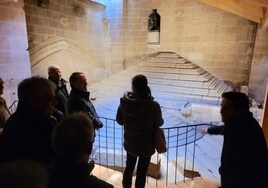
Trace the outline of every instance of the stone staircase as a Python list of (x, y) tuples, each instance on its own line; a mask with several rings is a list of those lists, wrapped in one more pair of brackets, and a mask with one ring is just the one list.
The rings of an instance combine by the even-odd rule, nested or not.
[(116, 105), (115, 109), (119, 103), (119, 99), (125, 91), (131, 90), (131, 78), (138, 74), (144, 74), (148, 79), (151, 90), (153, 95), (163, 108), (167, 109), (180, 110), (183, 105), (189, 102), (192, 103), (198, 103), (214, 105), (218, 105), (223, 92), (232, 90), (232, 88), (224, 82), (195, 64), (175, 53), (165, 52), (161, 52), (147, 56), (136, 65), (134, 65), (127, 69), (119, 72), (104, 80), (96, 84), (93, 84), (90, 89), (93, 93), (92, 94), (99, 99), (96, 103), (98, 104), (98, 101), (102, 101), (108, 98), (113, 98), (117, 99)]
[[(115, 119), (117, 109), (120, 99), (125, 91), (131, 91), (131, 79), (138, 74), (144, 74), (148, 79), (152, 94), (159, 103), (160, 103), (165, 123), (163, 127), (176, 127), (188, 125), (180, 116), (181, 110), (188, 104), (194, 103), (214, 105), (218, 105), (223, 92), (232, 90), (233, 89), (224, 82), (200, 67), (175, 53), (160, 52), (143, 58), (138, 64), (132, 66), (125, 70), (121, 71), (102, 81), (91, 85), (89, 89), (92, 98), (96, 98), (93, 102), (100, 116), (108, 118)], [(178, 142), (176, 139), (178, 132), (174, 131), (169, 132), (169, 147), (174, 148), (185, 145), (186, 135), (188, 136), (187, 143), (188, 144), (194, 141), (194, 139), (199, 139), (203, 136), (201, 134), (195, 135), (196, 131), (192, 129), (186, 130), (181, 129), (180, 133), (180, 139)], [(166, 165), (161, 167), (164, 171), (161, 173), (166, 173), (165, 168), (175, 168), (171, 161), (164, 162), (165, 159), (161, 159)], [(95, 139), (102, 145), (101, 139), (107, 138), (107, 133), (101, 133), (100, 137)], [(110, 147), (116, 147), (116, 143), (112, 143), (109, 139), (106, 139), (106, 143), (108, 142)], [(107, 158), (102, 154), (104, 162), (109, 158), (110, 153), (111, 152), (103, 151), (108, 154)], [(116, 138), (121, 139), (121, 131), (117, 131)], [(190, 187), (196, 187), (192, 182)], [(179, 180), (182, 175), (178, 173)], [(103, 153), (102, 151), (98, 151), (97, 153)], [(168, 177), (172, 177), (174, 175), (168, 175)], [(118, 161), (122, 161), (120, 158)]]
[[(218, 105), (223, 92), (233, 89), (223, 81), (214, 76), (200, 67), (175, 53), (165, 52), (161, 52), (149, 55), (144, 58), (137, 64), (132, 66), (125, 70), (121, 71), (98, 83), (91, 85), (89, 89), (92, 97), (97, 99), (93, 101), (98, 113), (102, 117), (107, 117), (113, 119), (115, 119), (117, 109), (120, 99), (125, 91), (131, 91), (131, 79), (138, 74), (144, 74), (148, 79), (152, 94), (159, 103), (160, 103), (165, 123), (163, 127), (176, 127), (188, 125), (188, 122), (181, 118), (182, 110), (185, 110), (185, 105), (193, 103), (198, 103), (206, 105)], [(174, 144), (174, 147), (180, 146), (185, 144), (185, 140), (183, 138), (183, 134), (188, 134), (188, 137), (192, 139), (199, 139), (202, 135), (197, 135), (197, 137), (191, 136), (191, 131), (194, 135), (196, 131), (190, 130), (180, 132), (182, 139), (179, 144)], [(171, 139), (170, 142), (170, 146), (172, 146), (172, 137), (176, 137), (177, 132), (170, 132)], [(189, 144), (193, 141), (189, 139)]]
[(224, 92), (233, 89), (221, 80), (214, 76), (197, 65), (182, 57), (177, 54), (173, 53), (157, 53), (154, 57), (150, 56), (141, 61), (138, 65), (131, 69), (147, 76), (149, 80), (152, 90), (156, 90), (155, 96), (160, 98), (164, 95), (172, 94), (177, 97), (174, 99), (199, 103), (214, 104), (219, 104), (220, 95)]
[[(200, 177), (192, 179), (188, 179), (184, 181), (174, 182), (170, 182), (168, 183), (164, 180), (156, 180), (153, 178), (147, 177), (147, 179), (145, 187), (148, 188), (154, 188), (158, 187), (162, 188), (166, 187), (173, 188), (181, 187), (179, 188), (218, 188), (219, 184), (216, 182), (201, 178)], [(92, 173), (94, 175), (101, 179), (106, 181), (110, 183), (116, 188), (122, 188), (122, 174), (123, 173), (112, 170), (106, 168), (98, 165), (96, 165)], [(133, 180), (133, 186), (134, 188), (135, 177), (134, 175)]]

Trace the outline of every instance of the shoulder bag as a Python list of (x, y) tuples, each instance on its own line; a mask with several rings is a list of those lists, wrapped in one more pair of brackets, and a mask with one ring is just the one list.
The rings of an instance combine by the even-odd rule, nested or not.
[(155, 148), (156, 150), (159, 154), (164, 153), (167, 151), (166, 142), (165, 136), (164, 134), (164, 130), (158, 127), (155, 127), (155, 136), (154, 134), (155, 140)]

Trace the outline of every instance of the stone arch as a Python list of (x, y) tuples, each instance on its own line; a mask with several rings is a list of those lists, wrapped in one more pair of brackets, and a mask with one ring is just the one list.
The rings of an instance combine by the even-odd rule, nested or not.
[(68, 79), (71, 73), (77, 71), (83, 72), (87, 75), (89, 82), (94, 82), (101, 79), (97, 78), (97, 77), (104, 73), (104, 68), (90, 52), (90, 51), (84, 48), (80, 45), (68, 39), (60, 37), (54, 37), (43, 42), (37, 45), (29, 50), (31, 63), (31, 67), (32, 75), (37, 75), (47, 77), (47, 68), (51, 65), (55, 64), (61, 67), (62, 74), (63, 78)]

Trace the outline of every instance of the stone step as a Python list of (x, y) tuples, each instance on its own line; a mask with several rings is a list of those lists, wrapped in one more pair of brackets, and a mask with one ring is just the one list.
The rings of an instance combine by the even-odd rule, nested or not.
[(158, 62), (165, 62), (178, 63), (182, 63), (182, 64), (187, 62), (189, 61), (183, 58), (174, 58), (158, 57), (152, 57), (150, 58), (149, 58), (145, 61)]
[(179, 55), (174, 53), (168, 53), (164, 52), (166, 53), (160, 53), (155, 57), (169, 58), (183, 58)]
[(178, 64), (166, 62), (155, 62), (147, 61), (143, 61), (139, 63), (139, 67), (152, 67), (167, 68), (177, 68), (176, 65)]
[(201, 176), (197, 167), (192, 165), (194, 164), (189, 160), (184, 157), (180, 157), (182, 156), (178, 157), (172, 160), (172, 165), (173, 163), (176, 167), (177, 165), (177, 170), (182, 174), (183, 174), (188, 178), (200, 177)]
[(176, 64), (176, 68), (187, 69), (192, 69), (198, 67), (198, 66), (192, 63), (188, 62), (184, 64)]
[(216, 78), (216, 79), (213, 80), (210, 84), (209, 89), (213, 89), (217, 86), (220, 81), (221, 83), (221, 80), (220, 80)]
[[(163, 102), (162, 106), (166, 108), (180, 108), (174, 101), (179, 100), (177, 101), (187, 102), (187, 101), (200, 103), (207, 102), (210, 104), (218, 104), (221, 94), (226, 91), (230, 90), (230, 87), (222, 81), (200, 67), (184, 58), (180, 58), (178, 54), (172, 53), (160, 53), (145, 58), (139, 63), (127, 69), (120, 72), (101, 82), (101, 83), (91, 94), (94, 98), (94, 95), (101, 99), (115, 97), (118, 101), (125, 91), (131, 91), (131, 79), (138, 74), (144, 74), (148, 79), (149, 85), (155, 98)], [(105, 113), (106, 109), (102, 112)]]
[(209, 91), (209, 96), (214, 96), (212, 95), (216, 96), (216, 94), (221, 95), (221, 93), (227, 88), (225, 87), (226, 85), (223, 81), (219, 81), (215, 87), (216, 88), (212, 88), (214, 89)]
[(211, 88), (214, 88), (210, 86), (212, 85), (219, 80), (215, 77), (211, 75), (212, 76), (208, 78), (207, 82), (204, 83), (204, 85), (207, 86), (205, 87), (210, 89)]

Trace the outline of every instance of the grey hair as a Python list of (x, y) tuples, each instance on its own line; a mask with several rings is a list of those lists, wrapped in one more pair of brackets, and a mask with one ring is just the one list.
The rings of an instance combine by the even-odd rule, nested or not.
[(52, 70), (56, 69), (58, 69), (61, 68), (57, 65), (52, 65), (48, 67), (48, 75)]

